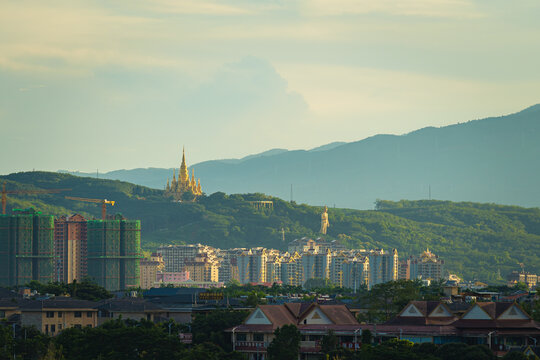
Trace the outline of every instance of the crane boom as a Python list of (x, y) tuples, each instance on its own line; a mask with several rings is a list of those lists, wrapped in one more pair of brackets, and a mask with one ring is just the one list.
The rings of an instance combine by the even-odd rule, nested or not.
[(113, 206), (115, 205), (115, 201), (104, 199), (94, 199), (88, 198), (74, 197), (66, 196), (65, 199), (73, 200), (78, 201), (89, 202), (96, 203), (100, 203), (102, 206), (102, 220), (106, 220), (106, 207), (108, 204)]
[(71, 189), (47, 189), (25, 190), (6, 190), (6, 182), (4, 182), (2, 188), (2, 214), (6, 215), (5, 214), (6, 212), (7, 198), (7, 194), (13, 194), (11, 195), (18, 194), (28, 195), (33, 194), (39, 194), (58, 193), (62, 191), (71, 191)]

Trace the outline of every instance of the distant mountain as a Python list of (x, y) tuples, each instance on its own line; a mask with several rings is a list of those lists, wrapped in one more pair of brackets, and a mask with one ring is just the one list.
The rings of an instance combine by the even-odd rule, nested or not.
[[(22, 189), (67, 188), (73, 190), (57, 194), (8, 196), (8, 212), (13, 208), (25, 208), (31, 206), (47, 214), (64, 215), (78, 212), (89, 218), (101, 216), (99, 204), (76, 201), (65, 199), (65, 195), (115, 200), (115, 206), (107, 208), (109, 213), (120, 213), (129, 218), (142, 220), (142, 245), (147, 250), (152, 250), (161, 244), (202, 243), (222, 248), (263, 246), (285, 250), (289, 241), (303, 236), (319, 237), (321, 207), (293, 203), (261, 194), (226, 195), (220, 192), (203, 197), (196, 203), (177, 203), (163, 197), (163, 191), (119, 181), (78, 177), (65, 174), (42, 172), (27, 172), (0, 176), (0, 182), (6, 181), (7, 190)], [(328, 239), (337, 239), (349, 248), (384, 249), (398, 248), (400, 258), (419, 253), (428, 248), (443, 258), (447, 269), (467, 278), (502, 283), (505, 276), (513, 270), (519, 269), (519, 263), (524, 263), (527, 271), (540, 272), (540, 208), (527, 209), (515, 206), (423, 200), (425, 201), (378, 201), (376, 210), (358, 210), (329, 208)], [(274, 209), (256, 209), (250, 204), (251, 200), (272, 200)], [(285, 233), (286, 242), (282, 241), (282, 228)]]
[[(372, 208), (376, 199), (381, 198), (390, 200), (411, 199), (428, 199), (431, 192), (432, 198), (459, 201), (491, 202), (505, 204), (513, 204), (530, 207), (540, 205), (540, 160), (540, 105), (536, 105), (515, 114), (478, 120), (439, 128), (428, 127), (403, 135), (379, 135), (351, 143), (334, 143), (310, 150), (289, 151), (278, 149), (237, 160), (220, 160), (203, 162), (193, 165), (206, 193), (221, 191), (228, 193), (262, 192), (289, 200), (292, 186), (293, 199), (297, 202), (362, 209)], [(119, 179), (155, 188), (163, 188), (167, 178), (171, 173), (171, 169), (136, 169), (116, 171), (101, 175), (106, 178)]]

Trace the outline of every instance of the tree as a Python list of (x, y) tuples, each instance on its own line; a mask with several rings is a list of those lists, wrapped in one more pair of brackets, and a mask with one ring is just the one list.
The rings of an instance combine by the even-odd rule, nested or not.
[(219, 346), (226, 351), (230, 351), (232, 348), (230, 334), (226, 333), (225, 330), (241, 324), (248, 315), (248, 311), (236, 311), (228, 309), (218, 309), (206, 314), (198, 314), (195, 316), (191, 325), (193, 336), (193, 343), (198, 344), (209, 341)]
[(398, 280), (374, 285), (371, 290), (360, 295), (360, 300), (366, 304), (368, 308), (368, 321), (388, 321), (394, 316), (409, 302), (420, 298), (420, 291), (421, 285), (420, 281)]
[(327, 334), (322, 337), (320, 344), (321, 348), (321, 352), (326, 355), (329, 355), (340, 348), (339, 344), (339, 340), (337, 336), (335, 334), (333, 330), (329, 330)]
[(373, 336), (370, 330), (369, 329), (365, 329), (364, 331), (363, 329), (361, 336), (361, 340), (362, 344), (371, 344), (373, 337)]
[(452, 360), (456, 359), (465, 360), (491, 360), (496, 358), (488, 347), (481, 345), (474, 345), (470, 346), (466, 344), (462, 343), (450, 343), (441, 345), (435, 354), (438, 357), (442, 360)]
[(523, 353), (518, 351), (512, 351), (503, 356), (502, 360), (529, 360), (529, 357)]
[(285, 325), (282, 327), (276, 329), (274, 333), (275, 337), (268, 347), (267, 350), (268, 358), (271, 360), (298, 360), (299, 348), (301, 338), (301, 334), (295, 325)]

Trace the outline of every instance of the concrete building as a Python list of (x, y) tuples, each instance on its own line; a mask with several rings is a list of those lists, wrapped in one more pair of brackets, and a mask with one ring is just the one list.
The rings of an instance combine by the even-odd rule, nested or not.
[(152, 288), (157, 280), (157, 276), (158, 272), (162, 271), (164, 267), (164, 263), (161, 255), (155, 253), (148, 259), (144, 259), (140, 261), (140, 287), (143, 289), (148, 289)]
[(76, 214), (71, 216), (63, 216), (54, 220), (54, 236), (56, 263), (56, 280), (60, 282), (71, 283), (75, 280), (81, 280), (87, 276), (87, 221), (82, 215)]
[(102, 325), (104, 323), (113, 319), (132, 320), (139, 321), (144, 319), (145, 320), (155, 322), (166, 315), (166, 312), (159, 306), (151, 302), (137, 298), (123, 298), (121, 299), (107, 299), (99, 302), (94, 306), (98, 311), (98, 325)]
[(282, 283), (281, 268), (282, 256), (273, 254), (267, 258), (266, 266), (267, 268), (266, 273), (267, 279), (267, 283), (271, 284), (276, 283)]
[(182, 272), (158, 272), (156, 276), (156, 282), (166, 284), (164, 285), (170, 284), (174, 285), (180, 283), (187, 282), (190, 278), (190, 274), (187, 270)]
[(185, 262), (184, 271), (189, 273), (190, 279), (195, 282), (218, 282), (219, 279), (218, 274), (218, 265), (217, 261), (211, 259), (205, 254), (199, 254), (191, 261)]
[(521, 271), (512, 271), (509, 275), (508, 277), (509, 285), (512, 286), (516, 285), (518, 283), (524, 283), (530, 288), (534, 288), (537, 286), (538, 282), (538, 275), (527, 272)]
[(303, 270), (301, 260), (301, 256), (296, 252), (292, 254), (285, 253), (281, 261), (281, 279), (283, 284), (295, 286), (302, 286), (304, 282), (303, 279)]
[(410, 269), (411, 259), (409, 258), (404, 260), (400, 260), (398, 266), (398, 279), (403, 280), (407, 280), (411, 279), (410, 274)]
[(102, 286), (111, 291), (122, 290), (139, 287), (140, 275), (141, 242), (140, 237), (141, 225), (140, 220), (127, 220), (118, 215), (116, 215), (114, 220), (92, 220), (87, 222), (88, 276), (95, 281), (98, 285)]
[(389, 252), (382, 249), (378, 250), (373, 250), (369, 251), (369, 271), (370, 275), (369, 280), (369, 285), (370, 289), (374, 285), (391, 281), (394, 281), (398, 279), (398, 253), (396, 248)]
[(434, 254), (427, 249), (419, 257), (410, 257), (410, 279), (435, 280), (439, 280), (444, 278), (444, 261)]
[(364, 285), (369, 288), (369, 257), (359, 255), (352, 258), (345, 260), (342, 264), (343, 278), (342, 276), (343, 282), (342, 286), (348, 288), (352, 289), (356, 292), (360, 287)]
[(237, 258), (238, 268), (238, 281), (243, 284), (252, 283), (263, 283), (267, 281), (266, 276), (267, 249), (260, 247), (242, 251)]
[(331, 265), (330, 278), (333, 284), (339, 287), (343, 287), (343, 278), (344, 274), (343, 269), (343, 265), (349, 258), (349, 254), (343, 250), (338, 252), (334, 252), (332, 255)]
[(165, 266), (164, 271), (171, 272), (179, 272), (184, 271), (184, 266), (186, 261), (193, 261), (198, 254), (206, 254), (210, 257), (215, 257), (215, 251), (212, 247), (199, 244), (194, 245), (174, 245), (160, 246), (156, 252), (162, 256)]
[(0, 215), (0, 284), (5, 286), (22, 285), (34, 280), (44, 283), (55, 281), (55, 272), (54, 225), (53, 216), (43, 215), (31, 208), (22, 210), (13, 210), (13, 215)]
[(96, 327), (98, 324), (97, 315), (98, 311), (95, 307), (96, 303), (89, 301), (58, 297), (53, 299), (39, 300), (35, 300), (26, 302), (19, 307), (20, 313), (20, 322), (22, 326), (34, 326), (43, 333), (55, 336), (64, 329), (74, 327), (82, 328), (87, 327)]
[(303, 283), (313, 278), (324, 279), (330, 279), (330, 269), (332, 261), (332, 255), (329, 249), (324, 252), (319, 252), (319, 247), (314, 247), (316, 248), (311, 248), (301, 254), (302, 272), (302, 279)]
[(288, 244), (288, 251), (291, 255), (295, 252), (302, 253), (310, 251), (310, 250), (319, 252), (319, 247), (316, 242), (312, 239), (304, 237), (305, 238), (296, 239), (292, 241)]
[(240, 249), (236, 248), (234, 249), (228, 249), (226, 250), (216, 249), (216, 253), (219, 264), (219, 269), (218, 274), (220, 282), (227, 283), (231, 281), (239, 281), (238, 264), (237, 258), (242, 251), (247, 249)]

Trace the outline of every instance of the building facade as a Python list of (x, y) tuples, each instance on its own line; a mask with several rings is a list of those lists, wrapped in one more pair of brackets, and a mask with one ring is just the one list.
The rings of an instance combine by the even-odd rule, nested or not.
[(416, 257), (411, 257), (410, 262), (410, 279), (435, 280), (439, 280), (444, 278), (444, 261), (434, 254), (427, 249), (420, 256)]
[(374, 285), (391, 281), (394, 281), (398, 279), (398, 254), (397, 250), (387, 251), (381, 250), (371, 250), (368, 255), (369, 259), (369, 271), (370, 275), (369, 280), (370, 289)]
[(0, 215), (0, 284), (5, 286), (22, 285), (34, 280), (44, 283), (55, 281), (55, 273), (54, 224), (53, 216), (41, 214), (33, 209), (13, 210), (13, 215)]
[(148, 259), (142, 259), (140, 262), (140, 287), (143, 289), (149, 289), (156, 285), (157, 277), (158, 272), (162, 271), (164, 267), (164, 263), (161, 255), (155, 253)]
[(111, 291), (122, 290), (139, 287), (140, 282), (140, 261), (142, 257), (140, 243), (140, 230), (141, 232), (140, 220), (127, 220), (118, 218), (117, 220), (92, 220), (87, 222), (88, 272), (88, 276), (95, 281), (98, 285), (102, 286)]
[(63, 216), (54, 220), (54, 237), (56, 261), (56, 280), (60, 282), (71, 283), (75, 280), (81, 280), (87, 276), (87, 220), (79, 214), (68, 216)]

